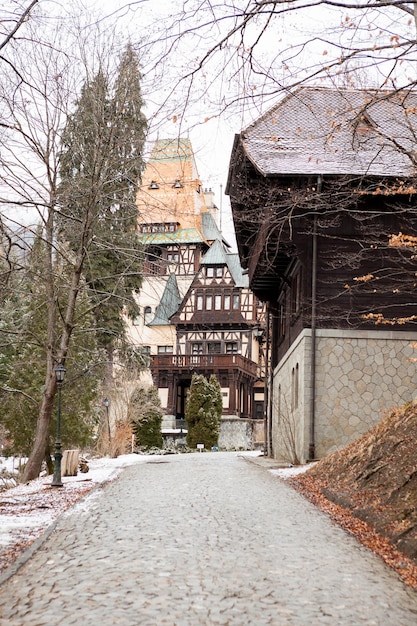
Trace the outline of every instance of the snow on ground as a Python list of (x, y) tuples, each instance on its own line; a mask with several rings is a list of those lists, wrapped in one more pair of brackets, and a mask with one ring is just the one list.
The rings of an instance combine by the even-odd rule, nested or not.
[(268, 470), (273, 474), (283, 479), (287, 479), (293, 476), (304, 473), (310, 469), (315, 463), (310, 463), (308, 464), (295, 466), (291, 465), (277, 469)]
[[(151, 458), (156, 459), (155, 455), (146, 455), (128, 454), (113, 459), (107, 457), (88, 461), (89, 471), (73, 477), (62, 477), (63, 488), (51, 488), (52, 476), (41, 477), (26, 484), (19, 484), (14, 487), (0, 491), (0, 573), (5, 569), (36, 539), (47, 529), (58, 516), (98, 485), (114, 478), (127, 466), (146, 462)], [(2, 457), (0, 461), (0, 473), (4, 467), (9, 472), (15, 471), (19, 465), (17, 459), (6, 459)]]

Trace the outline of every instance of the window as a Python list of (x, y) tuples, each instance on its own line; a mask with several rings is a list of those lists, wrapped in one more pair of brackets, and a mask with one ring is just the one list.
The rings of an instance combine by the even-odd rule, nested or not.
[(238, 295), (233, 295), (233, 310), (239, 310), (240, 308), (240, 296)]
[(238, 353), (238, 343), (236, 342), (226, 342), (225, 346), (226, 348), (226, 352), (227, 354), (231, 354)]
[(192, 348), (192, 354), (194, 355), (203, 353), (203, 346), (202, 342), (194, 342), (196, 343), (192, 343), (191, 350)]
[(201, 295), (197, 295), (196, 300), (196, 306), (197, 310), (203, 310), (203, 296)]
[(297, 409), (299, 404), (299, 365), (297, 362), (295, 370), (295, 376), (294, 383), (295, 387), (294, 392), (294, 405), (295, 409)]
[(206, 276), (210, 278), (214, 277), (221, 278), (223, 275), (223, 267), (216, 267), (208, 266), (206, 269)]
[(295, 368), (292, 369), (292, 403), (291, 401), (293, 411), (297, 409), (298, 408), (299, 398), (299, 364), (297, 363)]
[(212, 310), (212, 301), (213, 299), (211, 295), (207, 295), (206, 298), (206, 310)]
[(177, 253), (176, 253), (171, 252), (167, 253), (167, 261), (170, 263), (178, 263), (179, 261), (179, 254)]
[(151, 321), (152, 317), (152, 308), (149, 306), (148, 306), (144, 308), (144, 320), (145, 324), (147, 324)]
[(224, 298), (224, 309), (226, 310), (230, 310), (230, 295), (225, 295)]
[(216, 354), (221, 353), (221, 342), (208, 342), (207, 346), (207, 350), (209, 354)]
[(151, 275), (159, 275), (161, 272), (162, 263), (161, 262), (163, 253), (160, 247), (155, 246), (149, 249), (146, 254), (146, 261), (148, 273)]
[(302, 287), (301, 278), (301, 271), (299, 270), (294, 276), (292, 280), (291, 289), (291, 312), (293, 316), (297, 316), (301, 310), (301, 291)]
[(158, 354), (172, 354), (173, 352), (173, 347), (172, 345), (168, 345), (166, 346), (158, 346), (157, 351), (158, 349)]
[(214, 300), (215, 310), (221, 310), (222, 306), (222, 299), (221, 295), (216, 295)]
[(257, 419), (263, 419), (264, 415), (264, 410), (263, 403), (259, 402), (255, 402), (254, 406), (255, 412), (254, 418)]

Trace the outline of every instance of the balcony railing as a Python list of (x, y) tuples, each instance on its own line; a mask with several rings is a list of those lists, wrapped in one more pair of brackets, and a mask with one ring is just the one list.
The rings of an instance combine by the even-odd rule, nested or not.
[(174, 369), (195, 371), (202, 370), (236, 369), (246, 373), (254, 377), (257, 375), (257, 364), (239, 354), (210, 354), (188, 355), (162, 355), (160, 354), (151, 356), (151, 368), (159, 370), (170, 370)]

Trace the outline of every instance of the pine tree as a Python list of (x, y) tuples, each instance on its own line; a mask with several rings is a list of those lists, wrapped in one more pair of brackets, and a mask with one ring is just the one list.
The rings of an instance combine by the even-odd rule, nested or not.
[(213, 374), (208, 381), (203, 375), (194, 374), (192, 378), (189, 394), (187, 400), (185, 415), (187, 426), (187, 443), (190, 448), (195, 448), (198, 443), (202, 443), (207, 448), (211, 448), (217, 444), (219, 433), (222, 411), (222, 400), (220, 384)]
[[(102, 70), (92, 79), (86, 80), (74, 112), (68, 117), (62, 134), (59, 114), (63, 109), (48, 96), (44, 98), (47, 122), (58, 120), (58, 127), (45, 123), (49, 135), (38, 139), (38, 119), (28, 140), (31, 149), (37, 157), (39, 153), (47, 160), (47, 197), (42, 203), (45, 213), (43, 221), (43, 235), (47, 248), (42, 276), (46, 289), (47, 310), (46, 353), (46, 365), (33, 445), (22, 477), (26, 481), (38, 477), (48, 444), (57, 386), (53, 370), (58, 363), (66, 366), (77, 327), (77, 307), (80, 294), (86, 285), (89, 301), (95, 316), (95, 332), (101, 346), (106, 350), (108, 364), (105, 379), (111, 383), (113, 350), (123, 341), (125, 329), (122, 313), (132, 313), (135, 303), (131, 288), (140, 286), (140, 250), (136, 226), (135, 189), (140, 180), (142, 164), (141, 150), (143, 145), (146, 125), (140, 112), (141, 100), (137, 59), (129, 53), (136, 65), (131, 66), (132, 92), (125, 94), (136, 107), (130, 107), (122, 99), (117, 83), (130, 80), (120, 69), (114, 85)], [(57, 300), (55, 285), (59, 270), (56, 266), (60, 254), (64, 247), (66, 260), (70, 268), (63, 308)], [(123, 111), (137, 110), (139, 123), (132, 124), (132, 116), (125, 119)], [(48, 161), (59, 152), (59, 168)], [(26, 140), (26, 133), (21, 133), (18, 138)], [(61, 139), (58, 151), (57, 136)], [(19, 122), (11, 128), (19, 128)]]
[(93, 304), (100, 344), (106, 349), (110, 366), (114, 349), (125, 337), (125, 325), (122, 313), (127, 312), (132, 318), (138, 314), (133, 292), (141, 287), (141, 249), (138, 236), (136, 194), (143, 167), (143, 148), (146, 130), (146, 120), (141, 110), (143, 105), (140, 86), (140, 76), (138, 59), (130, 43), (122, 56), (112, 94), (107, 81), (102, 72), (84, 86), (75, 112), (68, 121), (63, 138), (63, 150), (61, 160), (61, 172), (62, 180), (60, 195), (65, 216), (61, 221), (61, 235), (68, 240), (75, 251), (87, 243), (81, 240), (76, 228), (86, 207), (91, 209), (91, 225), (87, 256), (83, 269)]
[[(0, 369), (2, 388), (0, 395), (2, 406), (0, 421), (6, 430), (11, 452), (25, 456), (32, 450), (44, 378), (44, 367), (46, 356), (47, 310), (46, 285), (41, 279), (46, 251), (41, 229), (39, 229), (21, 279), (2, 308), (0, 322), (4, 337), (13, 334), (13, 343), (2, 345), (0, 361), (2, 365)], [(94, 319), (89, 311), (91, 307), (85, 289), (81, 288), (78, 300), (76, 326), (66, 362), (67, 373), (65, 382), (64, 405), (62, 425), (62, 439), (64, 446), (83, 447), (90, 442), (95, 424), (92, 418), (91, 404), (95, 398), (97, 386), (103, 375), (102, 366), (103, 358), (97, 347), (94, 330)], [(60, 257), (55, 286), (56, 300), (59, 308), (65, 309), (68, 279), (71, 269)], [(46, 447), (46, 458), (55, 440), (55, 410), (49, 425), (49, 436)], [(54, 336), (56, 341), (59, 336), (59, 322), (57, 318)]]

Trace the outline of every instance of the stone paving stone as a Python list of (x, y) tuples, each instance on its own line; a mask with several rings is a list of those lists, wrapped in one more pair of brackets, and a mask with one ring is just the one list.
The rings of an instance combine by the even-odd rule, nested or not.
[(64, 515), (49, 538), (24, 566), (0, 588), (0, 626), (41, 626), (45, 624), (111, 626), (159, 626), (165, 624), (172, 626), (326, 626), (415, 626), (417, 622), (417, 594), (408, 588), (374, 555), (365, 549), (287, 485), (264, 469), (245, 461), (236, 453), (208, 453), (168, 457), (164, 464), (151, 463), (127, 468), (120, 478)]

